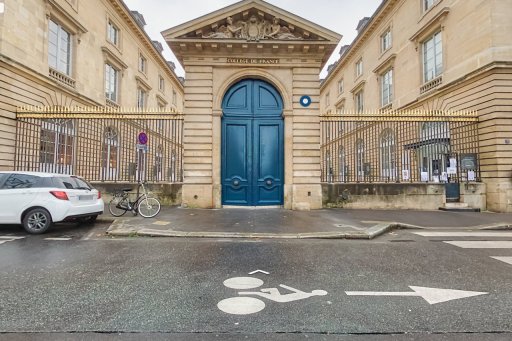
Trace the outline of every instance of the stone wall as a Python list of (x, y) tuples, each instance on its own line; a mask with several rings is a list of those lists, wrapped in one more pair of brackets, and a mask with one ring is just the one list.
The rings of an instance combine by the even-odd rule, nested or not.
[[(157, 197), (160, 201), (162, 205), (171, 206), (176, 205), (180, 205), (182, 200), (181, 193), (182, 184), (160, 184), (147, 184), (147, 190)], [(134, 199), (137, 188), (137, 183), (119, 183), (95, 182), (91, 184), (102, 193), (102, 198), (107, 205), (112, 198), (113, 194), (124, 188), (132, 188), (133, 196), (130, 198)]]

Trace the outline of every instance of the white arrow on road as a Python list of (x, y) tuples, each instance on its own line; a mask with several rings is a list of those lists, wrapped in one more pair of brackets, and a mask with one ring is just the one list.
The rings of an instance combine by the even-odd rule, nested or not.
[(269, 272), (268, 272), (261, 270), (256, 270), (251, 272), (250, 271), (249, 275), (252, 275), (257, 273), (260, 272), (264, 274), (269, 275)]
[(350, 296), (408, 296), (421, 297), (427, 301), (431, 305), (458, 299), (465, 298), (487, 294), (487, 292), (483, 292), (467, 291), (448, 289), (430, 288), (425, 287), (409, 286), (414, 292), (374, 292), (354, 291), (350, 291), (344, 292)]

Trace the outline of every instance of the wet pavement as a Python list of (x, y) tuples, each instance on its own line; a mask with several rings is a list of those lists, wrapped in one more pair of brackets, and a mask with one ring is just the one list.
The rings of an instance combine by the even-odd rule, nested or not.
[(148, 219), (128, 213), (121, 218), (114, 218), (107, 212), (102, 219), (115, 219), (107, 233), (114, 236), (134, 236), (200, 237), (261, 238), (329, 238), (370, 239), (396, 228), (477, 229), (512, 229), (512, 214), (465, 212), (395, 210), (361, 210), (325, 209), (305, 212), (280, 209), (235, 208), (204, 210), (206, 209), (187, 209), (176, 207), (163, 207), (161, 212), (156, 217)]

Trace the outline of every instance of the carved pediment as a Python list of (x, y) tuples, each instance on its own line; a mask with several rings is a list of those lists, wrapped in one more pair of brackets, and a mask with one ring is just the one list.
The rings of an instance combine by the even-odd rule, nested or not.
[(254, 8), (251, 10), (229, 16), (201, 28), (178, 37), (182, 39), (190, 38), (193, 39), (230, 39), (250, 41), (271, 40), (308, 40), (325, 41), (326, 39), (303, 28), (293, 25), (279, 17), (261, 11)]

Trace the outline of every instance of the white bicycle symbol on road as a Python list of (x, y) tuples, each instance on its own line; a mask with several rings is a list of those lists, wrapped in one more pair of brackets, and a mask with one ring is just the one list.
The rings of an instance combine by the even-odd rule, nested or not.
[[(286, 303), (306, 299), (315, 296), (324, 296), (328, 294), (326, 290), (314, 290), (311, 292), (306, 292), (281, 284), (278, 286), (290, 292), (282, 294), (278, 288), (264, 288), (259, 291), (238, 291), (239, 297), (234, 297), (222, 300), (217, 305), (220, 310), (228, 314), (243, 315), (257, 313), (265, 308), (265, 302), (257, 298), (249, 296), (256, 296), (280, 303)], [(229, 288), (240, 290), (254, 289), (262, 286), (264, 282), (258, 278), (248, 277), (234, 277), (224, 281), (224, 285)]]

